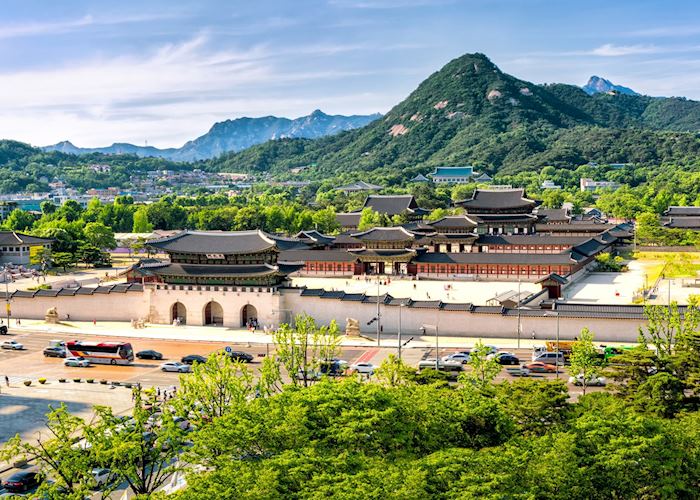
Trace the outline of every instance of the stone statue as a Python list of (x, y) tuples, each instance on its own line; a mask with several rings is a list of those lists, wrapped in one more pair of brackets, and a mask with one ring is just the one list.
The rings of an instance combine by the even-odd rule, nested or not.
[(50, 308), (46, 311), (45, 318), (45, 322), (47, 323), (54, 324), (58, 323), (58, 314), (57, 309), (55, 306)]
[(359, 320), (351, 318), (346, 318), (346, 322), (345, 333), (348, 336), (360, 336)]

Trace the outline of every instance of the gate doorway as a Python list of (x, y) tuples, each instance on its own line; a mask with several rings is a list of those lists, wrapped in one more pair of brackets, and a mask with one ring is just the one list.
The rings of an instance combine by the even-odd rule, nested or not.
[(252, 326), (258, 327), (257, 322), (258, 320), (257, 315), (257, 311), (255, 307), (247, 303), (241, 310), (241, 326), (246, 328)]
[(177, 302), (171, 306), (171, 316), (170, 320), (171, 324), (177, 323), (182, 325), (186, 324), (187, 317), (187, 313), (186, 308), (183, 303)]
[(206, 304), (204, 311), (204, 325), (216, 325), (218, 326), (223, 325), (223, 309), (221, 305), (215, 301), (211, 301)]

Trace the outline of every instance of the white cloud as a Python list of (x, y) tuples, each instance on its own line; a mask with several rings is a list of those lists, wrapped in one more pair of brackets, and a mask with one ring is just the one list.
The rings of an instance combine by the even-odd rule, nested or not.
[(0, 25), (0, 39), (7, 39), (34, 36), (40, 36), (56, 34), (67, 33), (91, 27), (114, 25), (169, 19), (176, 17), (174, 13), (164, 13), (160, 14), (154, 14), (127, 16), (113, 15), (101, 17), (95, 17), (90, 14), (77, 18), (59, 21), (39, 22), (24, 23), (4, 25)]
[(651, 45), (623, 45), (605, 44), (590, 51), (591, 55), (607, 57), (612, 57), (632, 55), (647, 54), (657, 53), (662, 51), (661, 48)]
[[(212, 50), (208, 34), (201, 33), (179, 44), (168, 44), (154, 49), (142, 56), (124, 56), (108, 59), (96, 59), (69, 66), (0, 73), (0, 137), (20, 139), (40, 146), (68, 139), (82, 146), (96, 146), (125, 141), (143, 144), (144, 139), (159, 147), (178, 146), (209, 128), (214, 121), (245, 115), (258, 116), (273, 113), (292, 117), (323, 106), (330, 112), (372, 112), (385, 110), (391, 100), (385, 96), (364, 95), (344, 96), (329, 85), (329, 93), (305, 98), (303, 91), (294, 92), (289, 89), (303, 89), (306, 82), (335, 81), (370, 73), (363, 71), (346, 71), (334, 69), (307, 70), (279, 67), (293, 49), (287, 46), (283, 51), (264, 46), (254, 46), (245, 50)], [(310, 46), (302, 49), (302, 53), (334, 54), (341, 46)]]

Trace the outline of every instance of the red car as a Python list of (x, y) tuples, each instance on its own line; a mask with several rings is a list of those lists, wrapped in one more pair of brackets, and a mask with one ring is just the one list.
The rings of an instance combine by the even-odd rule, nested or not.
[(533, 362), (522, 365), (531, 372), (542, 373), (556, 373), (558, 368), (554, 365), (541, 362)]

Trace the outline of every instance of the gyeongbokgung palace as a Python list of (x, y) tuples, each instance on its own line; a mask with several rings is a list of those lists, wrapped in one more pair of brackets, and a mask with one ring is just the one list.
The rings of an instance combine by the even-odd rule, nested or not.
[[(335, 236), (325, 235), (315, 231), (303, 231), (291, 237), (268, 234), (262, 231), (222, 232), (187, 231), (147, 243), (152, 248), (169, 256), (167, 260), (145, 260), (130, 268), (127, 276), (130, 282), (153, 283), (225, 285), (279, 285), (291, 275), (321, 276), (386, 275), (443, 279), (493, 279), (534, 281), (554, 273), (562, 276), (571, 275), (591, 263), (598, 254), (613, 251), (616, 245), (626, 242), (631, 236), (631, 225), (613, 224), (595, 217), (587, 218), (570, 216), (563, 210), (538, 210), (536, 202), (525, 197), (522, 189), (503, 190), (476, 190), (472, 198), (455, 203), (466, 213), (428, 222), (414, 221), (399, 227), (376, 227), (365, 231), (351, 230)], [(390, 197), (384, 196), (385, 205), (390, 206)], [(401, 196), (399, 203), (406, 206), (405, 196)]]

